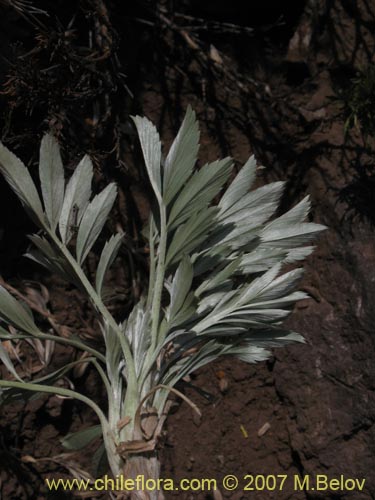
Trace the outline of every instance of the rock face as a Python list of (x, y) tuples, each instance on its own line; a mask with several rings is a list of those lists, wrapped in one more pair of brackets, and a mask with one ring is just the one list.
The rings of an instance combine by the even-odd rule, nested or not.
[[(295, 314), (291, 322), (295, 327), (304, 332), (310, 348), (281, 354), (275, 366), (275, 389), (282, 400), (288, 407), (289, 420), (287, 426), (290, 438), (290, 446), (301, 474), (326, 474), (332, 477), (346, 476), (366, 479), (364, 493), (355, 493), (354, 498), (370, 498), (375, 486), (372, 468), (375, 436), (374, 425), (375, 420), (374, 365), (370, 353), (374, 353), (374, 339), (373, 328), (374, 312), (370, 297), (374, 297), (374, 282), (375, 248), (371, 241), (372, 229), (364, 227), (356, 230), (353, 236), (326, 233), (325, 241), (320, 244), (319, 255), (312, 260), (314, 283), (319, 292), (319, 302), (312, 303)], [(326, 494), (310, 494), (306, 498), (327, 498)], [(340, 498), (346, 498), (348, 492)]]
[[(337, 122), (317, 127), (310, 138), (320, 149), (320, 153), (312, 157), (312, 165), (304, 179), (309, 191), (313, 193), (316, 208), (315, 215), (330, 227), (318, 246), (318, 251), (309, 263), (306, 279), (316, 292), (316, 300), (293, 316), (291, 323), (306, 335), (310, 348), (280, 353), (275, 368), (275, 389), (288, 408), (289, 418), (287, 425), (292, 452), (302, 474), (322, 473), (335, 477), (342, 475), (367, 479), (362, 492), (340, 492), (340, 498), (372, 498), (375, 485), (375, 476), (372, 465), (375, 448), (374, 342), (375, 254), (373, 218), (375, 214), (370, 208), (364, 220), (357, 211), (354, 220), (352, 206), (340, 202), (340, 192), (347, 190), (357, 175), (357, 169), (367, 162), (365, 145), (355, 134), (345, 138)], [(315, 38), (317, 58), (331, 55), (331, 75), (339, 68), (346, 65), (356, 68), (366, 60), (366, 47), (373, 47), (374, 39), (364, 27), (362, 41), (358, 46), (353, 42), (356, 29), (354, 19), (360, 24), (366, 25), (370, 13), (367, 2), (352, 2), (352, 11), (346, 3), (332, 2), (331, 7), (324, 10), (323, 3), (316, 2), (323, 23), (335, 22), (338, 29)], [(323, 82), (321, 73), (319, 88), (313, 99), (315, 108), (323, 105), (322, 94), (323, 86), (327, 90), (332, 80), (328, 78)], [(366, 180), (356, 193), (355, 205), (359, 207), (361, 198), (366, 196)], [(329, 498), (333, 493), (308, 492), (306, 498)], [(330, 37), (330, 44), (321, 44), (324, 37)]]

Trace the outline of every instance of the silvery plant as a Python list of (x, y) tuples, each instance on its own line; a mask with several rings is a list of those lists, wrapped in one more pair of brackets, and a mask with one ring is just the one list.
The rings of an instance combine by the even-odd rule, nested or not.
[[(303, 271), (294, 265), (312, 252), (311, 242), (325, 227), (305, 221), (311, 205), (307, 197), (281, 216), (275, 216), (284, 186), (284, 182), (276, 182), (251, 190), (256, 174), (256, 161), (252, 156), (235, 176), (233, 161), (227, 158), (196, 167), (199, 144), (199, 129), (195, 114), (189, 107), (180, 129), (168, 153), (164, 157), (159, 135), (153, 124), (145, 117), (134, 118), (148, 176), (154, 195), (153, 206), (146, 229), (149, 252), (149, 289), (134, 307), (125, 322), (119, 322), (106, 306), (103, 285), (108, 270), (116, 258), (123, 239), (123, 233), (113, 234), (104, 245), (98, 260), (94, 283), (85, 274), (85, 260), (103, 229), (116, 197), (116, 186), (113, 182), (96, 195), (92, 195), (93, 166), (89, 156), (84, 156), (67, 182), (64, 177), (64, 170), (57, 141), (49, 133), (43, 137), (40, 149), (39, 182), (36, 186), (27, 168), (10, 150), (0, 144), (0, 170), (39, 231), (29, 237), (33, 246), (26, 256), (77, 287), (92, 305), (103, 340), (102, 348), (96, 349), (87, 341), (75, 335), (65, 336), (42, 330), (29, 307), (2, 286), (0, 290), (0, 357), (8, 376), (0, 380), (1, 404), (21, 398), (31, 391), (75, 398), (87, 404), (95, 411), (100, 425), (66, 437), (65, 444), (73, 449), (86, 444), (101, 435), (111, 474), (134, 478), (139, 474), (155, 479), (159, 478), (158, 442), (173, 398), (180, 397), (187, 399), (176, 387), (180, 380), (218, 358), (234, 357), (250, 364), (265, 360), (271, 355), (269, 349), (303, 341), (302, 336), (281, 326), (296, 302), (306, 298), (306, 294), (296, 289)], [(86, 354), (84, 361), (92, 364), (106, 389), (107, 401), (99, 403), (72, 389), (64, 388), (57, 382), (81, 360), (75, 361), (39, 378), (22, 378), (16, 361), (12, 360), (4, 344), (36, 339), (41, 343), (50, 341), (73, 346)], [(133, 491), (130, 497), (136, 499), (162, 499), (163, 493), (154, 491)]]

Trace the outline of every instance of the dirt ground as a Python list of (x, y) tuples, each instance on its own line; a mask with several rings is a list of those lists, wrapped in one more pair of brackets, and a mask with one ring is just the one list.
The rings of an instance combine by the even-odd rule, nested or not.
[[(315, 252), (306, 260), (302, 288), (312, 296), (298, 305), (288, 320), (288, 325), (305, 336), (307, 343), (277, 350), (268, 362), (250, 366), (237, 361), (219, 362), (192, 375), (191, 386), (182, 388), (203, 412), (199, 420), (185, 403), (179, 403), (168, 419), (164, 441), (160, 454), (163, 478), (215, 478), (219, 483), (226, 474), (236, 474), (243, 488), (247, 475), (288, 475), (282, 491), (220, 491), (228, 499), (287, 500), (342, 499), (369, 500), (375, 498), (375, 365), (374, 306), (375, 294), (374, 191), (368, 189), (374, 186), (374, 139), (370, 137), (365, 145), (360, 133), (354, 130), (347, 137), (336, 96), (337, 84), (374, 58), (375, 2), (315, 2), (322, 10), (316, 20), (320, 28), (312, 27), (308, 1), (283, 32), (262, 45), (258, 38), (249, 41), (249, 53), (264, 52), (265, 62), (240, 66), (244, 59), (244, 44), (239, 47), (226, 37), (215, 40), (215, 47), (223, 57), (222, 84), (216, 87), (215, 101), (205, 95), (203, 84), (196, 86), (199, 70), (195, 58), (187, 60), (185, 77), (174, 67), (166, 68), (163, 81), (152, 65), (152, 72), (145, 71), (138, 106), (161, 128), (165, 146), (169, 145), (181, 115), (174, 111), (177, 100), (181, 111), (189, 102), (195, 108), (203, 128), (201, 162), (229, 153), (238, 163), (243, 163), (252, 152), (265, 167), (258, 180), (259, 184), (277, 179), (288, 179), (287, 191), (282, 203), (284, 209), (309, 194), (312, 200), (312, 220), (326, 225), (328, 229), (318, 240)], [(80, 403), (51, 396), (2, 409), (0, 416), (0, 493), (3, 500), (32, 500), (74, 498), (68, 494), (48, 494), (43, 484), (43, 477), (68, 477), (60, 456), (64, 451), (59, 440), (66, 434), (97, 422), (93, 413)], [(52, 309), (61, 323), (83, 336), (95, 330), (93, 318), (76, 291), (66, 287), (59, 279), (29, 269), (21, 258), (25, 221), (21, 218), (16, 228), (4, 230), (4, 241), (13, 230), (17, 252), (3, 242), (2, 254), (9, 264), (9, 279), (32, 278), (42, 281), (50, 292)], [(295, 491), (294, 476), (317, 475), (366, 479), (364, 491)], [(72, 376), (77, 389), (99, 399), (104, 395), (94, 373), (88, 370), (81, 376)], [(147, 193), (139, 179), (129, 188), (139, 219), (145, 219), (148, 210)], [(257, 79), (258, 85), (245, 92), (227, 72)], [(176, 493), (165, 498), (208, 500), (213, 498), (210, 492)], [(126, 293), (127, 272), (114, 271), (112, 284)], [(89, 466), (95, 445), (74, 457), (79, 467)], [(72, 350), (59, 348), (54, 359), (54, 366), (60, 366), (74, 354)], [(362, 177), (360, 167), (366, 164), (371, 174)], [(28, 456), (43, 460), (34, 463)]]

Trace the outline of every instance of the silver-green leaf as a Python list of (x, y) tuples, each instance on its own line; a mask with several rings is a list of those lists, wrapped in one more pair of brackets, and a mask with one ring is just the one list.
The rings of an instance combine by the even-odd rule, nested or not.
[(197, 160), (197, 156), (199, 148), (199, 139), (200, 135), (195, 113), (190, 106), (188, 106), (185, 117), (178, 133), (170, 149), (165, 161), (163, 182), (164, 188), (164, 199), (167, 204), (172, 200), (183, 186), (192, 173), (195, 164)]
[(86, 154), (83, 158), (75, 170), (67, 185), (59, 222), (59, 229), (62, 241), (67, 244), (71, 238), (75, 230), (75, 226), (78, 225), (87, 206), (91, 195), (91, 185), (93, 174), (93, 166), (90, 159)]
[(1, 172), (12, 189), (18, 197), (32, 219), (40, 227), (45, 227), (45, 219), (41, 202), (35, 185), (28, 170), (20, 159), (1, 143), (0, 144), (0, 170)]
[(122, 242), (123, 238), (123, 233), (118, 233), (112, 236), (106, 243), (102, 251), (100, 259), (98, 265), (96, 273), (96, 290), (99, 295), (101, 295), (101, 292), (105, 275), (107, 271), (115, 259)]
[(256, 161), (254, 156), (251, 156), (244, 166), (243, 166), (222, 197), (220, 201), (219, 206), (222, 212), (224, 212), (242, 198), (248, 191), (251, 187), (254, 181), (256, 173)]
[(155, 127), (149, 119), (137, 116), (132, 117), (137, 129), (146, 167), (150, 181), (156, 197), (160, 203), (162, 199), (161, 153), (161, 144), (159, 135)]
[(76, 251), (77, 259), (80, 264), (83, 262), (102, 230), (117, 195), (117, 189), (115, 184), (111, 183), (100, 193), (96, 195), (87, 207), (80, 223), (77, 238)]
[(64, 196), (64, 189), (65, 185), (63, 164), (61, 159), (60, 150), (57, 140), (50, 134), (46, 134), (42, 140), (40, 149), (39, 172), (40, 181), (46, 215), (52, 230), (55, 231), (57, 225), (60, 217)]
[(19, 376), (8, 354), (3, 345), (1, 339), (0, 342), (0, 359), (7, 369), (16, 379), (17, 380), (22, 382), (22, 380)]
[(0, 317), (6, 322), (10, 324), (16, 328), (31, 334), (31, 335), (39, 333), (39, 330), (35, 324), (31, 315), (4, 287), (0, 285)]

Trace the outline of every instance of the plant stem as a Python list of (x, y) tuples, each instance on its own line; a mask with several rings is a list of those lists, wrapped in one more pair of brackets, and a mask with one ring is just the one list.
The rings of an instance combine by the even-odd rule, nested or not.
[(43, 332), (39, 332), (41, 333), (36, 337), (40, 339), (51, 340), (60, 343), (72, 346), (83, 351), (86, 351), (104, 363), (106, 362), (106, 358), (103, 354), (78, 340), (71, 338), (60, 337), (56, 335), (48, 334)]
[(151, 333), (151, 345), (149, 351), (151, 353), (155, 350), (158, 340), (158, 332), (160, 316), (161, 303), (164, 281), (167, 238), (166, 206), (162, 200), (159, 205), (160, 207), (160, 237), (158, 251), (158, 260), (156, 274), (155, 284), (153, 292), (153, 297), (151, 311), (152, 324)]
[(167, 238), (167, 230), (166, 207), (162, 199), (159, 200), (160, 214), (160, 232), (159, 243), (157, 253), (157, 266), (155, 274), (155, 251), (153, 231), (154, 220), (151, 216), (150, 225), (150, 279), (149, 284), (147, 306), (151, 308), (151, 342), (146, 355), (140, 374), (139, 387), (141, 394), (147, 393), (150, 389), (152, 384), (148, 377), (150, 377), (150, 372), (152, 365), (156, 359), (155, 352), (158, 346), (158, 334), (160, 318), (160, 314), (162, 295), (164, 283), (165, 265)]
[(129, 343), (124, 334), (108, 310), (104, 305), (101, 299), (94, 288), (89, 281), (79, 265), (67, 248), (57, 237), (53, 232), (49, 230), (48, 233), (53, 242), (58, 248), (67, 262), (70, 264), (80, 281), (95, 308), (116, 334), (119, 340), (125, 360), (127, 373), (127, 388), (125, 402), (131, 401), (130, 406), (137, 406), (138, 402), (138, 385), (134, 362)]
[(155, 248), (154, 229), (154, 225), (155, 225), (153, 216), (151, 214), (149, 226), (149, 235), (150, 257), (150, 267), (149, 284), (148, 289), (147, 302), (146, 306), (147, 308), (151, 306), (152, 296), (152, 291), (154, 286), (155, 274)]
[(105, 372), (96, 360), (95, 359), (91, 361), (97, 370), (105, 386), (106, 390), (108, 394), (109, 402), (110, 406), (113, 399), (112, 389), (108, 378)]
[[(145, 482), (149, 479), (153, 479), (156, 483), (160, 477), (160, 463), (156, 451), (153, 452), (136, 454), (130, 457), (125, 463), (123, 470), (124, 477), (128, 479), (132, 479), (136, 482), (137, 478), (142, 477)], [(131, 500), (156, 500), (164, 500), (164, 495), (162, 490), (153, 489), (155, 490), (141, 489), (134, 489), (129, 496)]]

